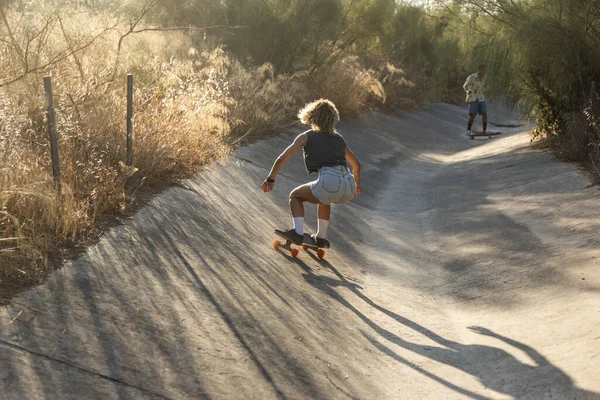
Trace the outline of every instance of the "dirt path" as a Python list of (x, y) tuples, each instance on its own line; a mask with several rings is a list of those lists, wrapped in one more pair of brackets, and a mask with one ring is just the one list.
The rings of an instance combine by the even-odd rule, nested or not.
[[(531, 150), (527, 134), (509, 128), (498, 139), (470, 141), (463, 136), (464, 110), (444, 104), (401, 117), (375, 115), (343, 124), (341, 129), (363, 164), (364, 194), (349, 206), (335, 208), (329, 236), (334, 246), (323, 263), (304, 251), (296, 261), (270, 248), (273, 227), (289, 225), (285, 201), (290, 189), (306, 179), (299, 156), (283, 170), (272, 196), (258, 190), (267, 168), (294, 133), (240, 149), (231, 160), (163, 193), (128, 221), (107, 234), (80, 259), (52, 275), (48, 283), (21, 295), (11, 306), (0, 309), (0, 399), (208, 398), (213, 399), (600, 399), (600, 236), (600, 192), (577, 167), (555, 161), (550, 154)], [(308, 229), (314, 229), (315, 211), (307, 212)]]

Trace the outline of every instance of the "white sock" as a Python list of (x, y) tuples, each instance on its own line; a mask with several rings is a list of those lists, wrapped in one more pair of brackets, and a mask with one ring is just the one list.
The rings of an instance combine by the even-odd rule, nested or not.
[(304, 221), (304, 217), (294, 217), (293, 220), (293, 227), (297, 234), (302, 235), (304, 234), (303, 229)]
[(324, 239), (326, 238), (327, 230), (330, 221), (322, 219), (318, 219), (318, 223), (317, 236), (319, 238)]

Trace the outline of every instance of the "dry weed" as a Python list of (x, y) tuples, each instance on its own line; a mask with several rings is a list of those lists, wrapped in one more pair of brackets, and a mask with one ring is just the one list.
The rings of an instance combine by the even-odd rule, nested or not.
[[(378, 70), (364, 68), (356, 57), (349, 57), (310, 73), (280, 74), (268, 63), (256, 68), (246, 68), (219, 47), (209, 52), (190, 51), (190, 40), (180, 33), (153, 32), (129, 38), (117, 53), (116, 42), (128, 26), (108, 20), (106, 16), (78, 10), (38, 15), (19, 26), (22, 15), (11, 14), (16, 42), (4, 49), (0, 63), (0, 76), (18, 76), (25, 62), (33, 66), (43, 65), (83, 43), (89, 44), (84, 49), (47, 66), (30, 72), (10, 85), (0, 85), (0, 181), (0, 291), (8, 292), (43, 280), (50, 268), (48, 258), (58, 250), (83, 242), (105, 216), (127, 212), (136, 192), (151, 185), (163, 185), (193, 173), (201, 166), (227, 154), (238, 140), (263, 137), (293, 122), (298, 109), (307, 102), (323, 97), (332, 100), (346, 117), (386, 106), (390, 111), (415, 106), (410, 98), (413, 87), (402, 71), (388, 64)], [(58, 197), (52, 175), (42, 82), (44, 74), (52, 74), (60, 159), (62, 195)], [(133, 166), (126, 166), (125, 132), (126, 72), (134, 72), (134, 131)], [(19, 46), (38, 28), (49, 21), (31, 43), (38, 51), (36, 55), (30, 53), (24, 58)]]

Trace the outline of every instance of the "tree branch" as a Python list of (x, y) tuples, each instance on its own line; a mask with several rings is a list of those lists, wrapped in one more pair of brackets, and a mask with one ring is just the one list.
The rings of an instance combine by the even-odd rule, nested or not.
[(22, 73), (14, 77), (9, 78), (3, 81), (0, 81), (0, 87), (7, 86), (20, 80), (32, 73), (38, 72), (43, 70), (64, 60), (79, 52), (88, 48), (100, 37), (110, 30), (114, 29), (116, 25), (106, 28), (99, 33), (93, 37), (87, 42), (77, 47), (73, 47), (70, 51), (59, 53), (53, 58), (52, 58), (47, 62), (42, 65), (37, 66), (33, 68), (28, 68), (22, 71)]
[[(154, 7), (162, 0), (154, 0), (149, 6), (145, 5), (142, 8), (140, 15), (135, 18), (130, 24), (129, 30), (120, 36), (117, 46), (117, 50), (113, 70), (111, 75), (114, 78), (118, 70), (119, 60), (124, 40), (130, 35), (140, 33), (152, 31), (196, 31), (219, 30), (226, 28), (238, 29), (243, 27), (241, 26), (230, 26), (218, 25), (206, 27), (153, 27), (136, 29), (137, 26), (148, 13)], [(225, 31), (221, 31), (232, 35), (233, 33)]]
[(220, 29), (224, 28), (237, 29), (243, 28), (246, 26), (236, 26), (214, 25), (216, 26), (202, 27), (159, 27), (145, 28), (134, 30), (129, 33), (134, 34), (149, 31), (201, 31), (216, 30), (231, 35), (235, 33), (222, 30)]
[(24, 70), (28, 69), (27, 68), (27, 62), (21, 49), (17, 41), (16, 40), (12, 31), (4, 10), (4, 7), (0, 7), (0, 16), (6, 27), (9, 38), (12, 44), (14, 49), (18, 54)]

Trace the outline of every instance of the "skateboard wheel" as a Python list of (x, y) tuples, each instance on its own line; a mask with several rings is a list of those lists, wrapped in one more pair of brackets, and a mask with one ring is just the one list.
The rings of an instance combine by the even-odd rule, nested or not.
[(470, 140), (474, 140), (474, 137), (472, 136), (470, 136)]
[(290, 253), (293, 258), (297, 258), (299, 254), (299, 250), (295, 248), (293, 248)]
[(310, 248), (306, 245), (302, 245), (302, 249), (306, 251), (310, 250), (308, 249)]
[(281, 247), (282, 243), (280, 240), (274, 240), (272, 244), (275, 249), (277, 249)]
[(325, 250), (321, 249), (318, 249), (317, 252), (317, 256), (322, 259), (325, 258), (326, 254)]

